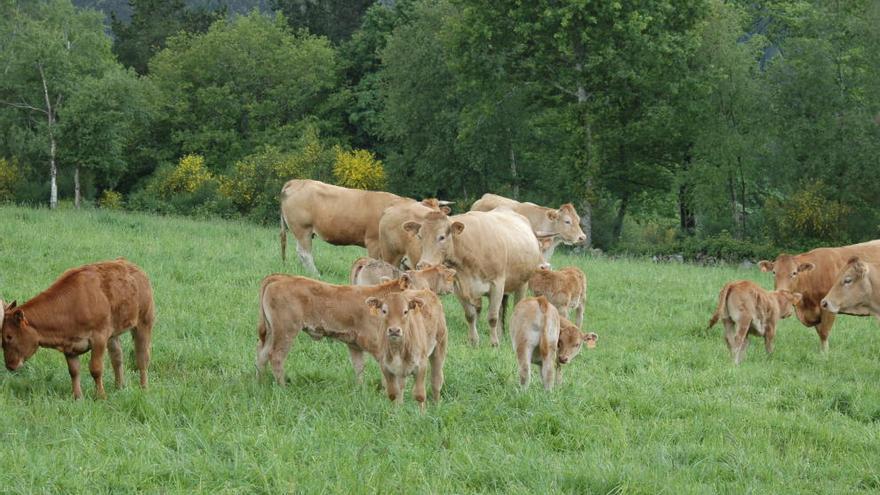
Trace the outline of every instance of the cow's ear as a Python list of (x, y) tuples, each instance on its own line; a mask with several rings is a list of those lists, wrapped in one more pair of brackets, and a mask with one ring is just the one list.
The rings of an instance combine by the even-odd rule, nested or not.
[(391, 281), (393, 279), (387, 276), (383, 276), (381, 277), (380, 278), (380, 284), (384, 284)]
[(865, 262), (861, 262), (857, 257), (850, 260), (850, 264), (852, 265), (853, 271), (853, 275), (857, 278), (863, 277), (867, 274), (868, 270), (868, 266)]
[(417, 235), (421, 228), (421, 224), (417, 222), (413, 221), (407, 221), (401, 226), (404, 230), (412, 235)]
[(813, 270), (816, 266), (812, 263), (806, 262), (808, 263), (803, 263), (799, 265), (797, 269), (798, 273), (807, 272)]
[(451, 212), (451, 208), (447, 206), (443, 206), (439, 208), (440, 211), (447, 215), (449, 215)]
[(465, 228), (464, 224), (458, 221), (454, 222), (453, 222), (451, 226), (451, 230), (454, 235), (460, 235), (464, 229)]
[(456, 273), (457, 273), (455, 269), (449, 268), (445, 268), (445, 270), (447, 278), (451, 279), (455, 277)]
[(365, 304), (370, 308), (370, 313), (374, 315), (378, 315), (378, 311), (382, 305), (382, 301), (375, 297), (370, 297), (365, 300)]
[(401, 290), (407, 290), (413, 286), (413, 281), (411, 275), (407, 272), (402, 274), (398, 280), (398, 283)]
[(417, 309), (421, 309), (424, 305), (424, 301), (420, 298), (416, 297), (414, 298), (409, 300), (408, 305), (408, 306), (410, 310)]
[(17, 302), (18, 301), (14, 300), (7, 306), (6, 306), (5, 310), (10, 310), (16, 307), (17, 306)]
[(802, 293), (797, 292), (791, 294), (791, 301), (794, 306), (798, 306), (802, 301), (803, 297)]
[(583, 336), (584, 340), (585, 341), (588, 348), (593, 348), (596, 346), (598, 339), (598, 335), (595, 333), (591, 332), (589, 333), (588, 333)]
[(548, 218), (549, 219), (554, 221), (559, 218), (559, 212), (558, 210), (554, 210), (550, 209), (552, 210), (547, 210), (546, 214)]
[(759, 261), (758, 265), (761, 271), (764, 272), (772, 272), (774, 267), (774, 263), (769, 261), (764, 260), (760, 261)]
[(19, 308), (14, 311), (11, 315), (11, 319), (16, 325), (21, 326), (26, 326), (28, 323), (23, 311)]

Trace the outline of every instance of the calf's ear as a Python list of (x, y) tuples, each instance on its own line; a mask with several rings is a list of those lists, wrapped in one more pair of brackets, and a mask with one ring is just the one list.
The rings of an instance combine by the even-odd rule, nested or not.
[(382, 307), (382, 301), (375, 297), (370, 297), (365, 300), (365, 303), (370, 309), (371, 314), (376, 315), (378, 314), (378, 310)]
[(17, 305), (17, 301), (15, 300), (13, 300), (10, 304), (5, 307), (5, 310), (10, 310), (16, 307)]
[(401, 226), (404, 230), (412, 235), (417, 235), (421, 228), (421, 224), (417, 222), (413, 221), (407, 221)]
[(453, 222), (451, 226), (451, 230), (454, 235), (458, 235), (461, 234), (465, 227), (463, 223), (456, 221), (457, 222)]
[(803, 263), (799, 264), (797, 269), (798, 273), (807, 272), (812, 270), (816, 267), (813, 263), (807, 262), (808, 263)]
[(760, 260), (758, 264), (759, 267), (762, 272), (772, 272), (774, 267), (774, 263), (769, 261), (764, 260)]
[(549, 219), (554, 221), (559, 218), (559, 211), (557, 210), (547, 210), (546, 214), (548, 218)]
[(440, 211), (447, 215), (449, 215), (451, 212), (451, 208), (447, 206), (443, 206), (439, 208)]
[(424, 306), (424, 301), (420, 298), (416, 297), (414, 298), (409, 300), (408, 305), (409, 309), (420, 309)]
[(407, 290), (413, 286), (413, 281), (411, 275), (407, 272), (402, 274), (398, 280), (399, 288), (402, 290)]
[(583, 336), (584, 341), (585, 341), (588, 348), (593, 348), (596, 346), (598, 339), (598, 335), (595, 333), (591, 332), (584, 335)]

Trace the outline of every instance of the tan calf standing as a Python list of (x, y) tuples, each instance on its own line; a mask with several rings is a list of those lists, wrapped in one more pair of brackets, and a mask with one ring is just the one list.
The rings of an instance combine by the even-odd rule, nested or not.
[(575, 267), (569, 267), (556, 271), (548, 269), (543, 265), (531, 277), (528, 283), (530, 290), (534, 296), (545, 296), (549, 302), (555, 306), (560, 313), (570, 317), (571, 311), (575, 311), (575, 324), (580, 328), (583, 323), (586, 293), (586, 277), (582, 270)]
[(777, 322), (781, 319), (786, 318), (792, 314), (792, 306), (801, 303), (801, 293), (792, 293), (786, 290), (767, 291), (751, 281), (741, 280), (727, 283), (720, 293), (717, 307), (710, 320), (707, 328), (711, 328), (720, 318), (725, 326), (725, 341), (735, 364), (739, 364), (743, 358), (749, 342), (747, 338), (748, 333), (764, 337), (766, 353), (772, 353)]
[(409, 277), (411, 288), (431, 290), (439, 295), (445, 295), (453, 292), (455, 271), (442, 265), (437, 265), (419, 270), (413, 270), (401, 271), (385, 261), (362, 256), (354, 261), (350, 273), (350, 285), (377, 285), (385, 282), (403, 277)]
[(421, 411), (425, 411), (425, 381), (428, 363), (430, 362), (433, 400), (439, 402), (441, 389), (444, 381), (443, 370), (447, 344), (447, 330), (443, 308), (438, 297), (429, 290), (408, 290), (400, 293), (392, 293), (382, 298), (372, 297), (366, 299), (366, 304), (379, 318), (380, 345), (379, 359), (389, 399), (396, 403), (401, 403), (408, 375), (414, 375), (413, 396), (418, 403)]
[(558, 343), (557, 357), (556, 384), (562, 383), (563, 375), (563, 370), (562, 366), (571, 362), (581, 351), (584, 344), (590, 349), (595, 348), (598, 340), (598, 335), (592, 332), (586, 333), (582, 333), (579, 328), (567, 319), (560, 317), (560, 331)]
[(131, 328), (141, 386), (147, 387), (147, 369), (149, 365), (151, 337), (154, 320), (154, 304), (150, 282), (145, 273), (137, 266), (121, 258), (113, 261), (99, 262), (67, 270), (47, 289), (19, 307), (15, 301), (7, 305), (0, 304), (3, 310), (0, 320), (5, 364), (9, 370), (16, 370), (41, 347), (56, 349), (65, 355), (71, 379), (74, 399), (82, 398), (79, 356), (91, 350), (89, 370), (96, 384), (96, 393), (99, 398), (106, 397), (103, 381), (104, 353), (109, 351), (117, 386), (122, 387), (124, 383), (122, 350), (119, 337)]

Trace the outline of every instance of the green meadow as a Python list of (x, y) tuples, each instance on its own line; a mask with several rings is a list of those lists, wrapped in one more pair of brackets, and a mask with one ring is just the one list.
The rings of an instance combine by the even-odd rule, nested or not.
[[(577, 265), (588, 274), (587, 328), (601, 335), (596, 349), (584, 352), (565, 369), (565, 383), (549, 394), (541, 388), (536, 369), (530, 390), (520, 391), (514, 355), (506, 333), (501, 348), (489, 348), (485, 316), (480, 320), (481, 346), (468, 346), (462, 309), (452, 295), (443, 298), (451, 336), (442, 401), (421, 415), (408, 390), (403, 406), (393, 407), (379, 388), (378, 366), (369, 361), (364, 385), (356, 385), (344, 345), (299, 335), (286, 361), (287, 388), (276, 386), (269, 373), (258, 380), (254, 366), (259, 281), (272, 272), (302, 273), (297, 259), (280, 262), (278, 230), (240, 222), (196, 220), (94, 210), (74, 211), (0, 207), (0, 298), (22, 302), (40, 292), (68, 267), (123, 256), (140, 265), (152, 279), (157, 309), (149, 390), (138, 389), (130, 336), (123, 339), (128, 387), (116, 390), (106, 362), (107, 400), (95, 400), (92, 378), (83, 373), (84, 400), (73, 401), (64, 358), (58, 351), (42, 349), (19, 372), (0, 371), (0, 492), (9, 493), (50, 492), (359, 493), (775, 493), (878, 493), (880, 489), (880, 331), (874, 318), (841, 317), (832, 332), (830, 353), (819, 355), (816, 333), (792, 318), (780, 324), (774, 356), (765, 355), (761, 341), (753, 341), (743, 365), (732, 366), (719, 327), (704, 330), (723, 283), (748, 277), (771, 289), (772, 280), (757, 270), (653, 263), (645, 260), (594, 258), (556, 253), (554, 266)], [(316, 243), (315, 258), (325, 280), (342, 284), (352, 261), (365, 250)]]

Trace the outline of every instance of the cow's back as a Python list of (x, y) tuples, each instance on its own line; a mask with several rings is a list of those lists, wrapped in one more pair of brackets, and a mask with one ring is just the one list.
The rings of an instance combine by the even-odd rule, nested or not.
[(461, 268), (473, 276), (477, 275), (481, 280), (490, 280), (500, 277), (505, 278), (505, 292), (509, 292), (525, 285), (542, 260), (537, 240), (525, 218), (509, 210), (495, 210), (488, 212), (470, 212), (452, 217), (457, 221), (461, 221), (465, 226), (455, 245), (456, 255), (461, 262)]
[(471, 211), (479, 211), (488, 212), (497, 208), (507, 208), (525, 217), (534, 233), (552, 230), (552, 224), (547, 216), (547, 211), (552, 210), (529, 202), (521, 202), (501, 196), (489, 193), (487, 193), (471, 206)]

